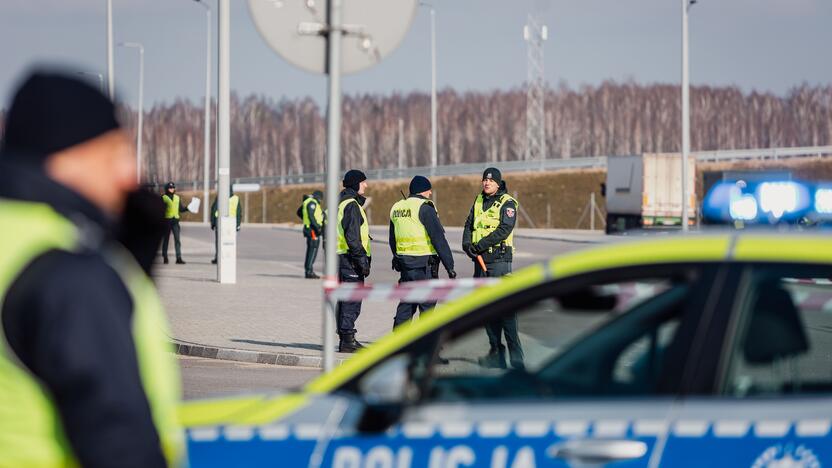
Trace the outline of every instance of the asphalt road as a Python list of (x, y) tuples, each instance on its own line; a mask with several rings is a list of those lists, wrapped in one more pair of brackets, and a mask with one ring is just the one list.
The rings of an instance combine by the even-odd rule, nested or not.
[(180, 356), (179, 360), (183, 382), (184, 399), (206, 398), (249, 393), (269, 393), (294, 389), (299, 387), (320, 374), (320, 369), (300, 367), (290, 367), (260, 364), (245, 363), (212, 359), (208, 359)]

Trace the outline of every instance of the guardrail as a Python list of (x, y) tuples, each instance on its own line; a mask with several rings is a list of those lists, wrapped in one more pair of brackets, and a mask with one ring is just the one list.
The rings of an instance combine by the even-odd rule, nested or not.
[[(478, 174), (486, 167), (493, 165), (497, 166), (504, 172), (537, 171), (548, 171), (570, 169), (604, 168), (609, 156), (598, 156), (567, 159), (549, 159), (533, 161), (514, 161), (465, 163), (432, 167), (389, 168), (365, 170), (366, 175), (373, 180), (398, 179), (409, 179), (416, 175), (447, 176)], [(699, 161), (708, 162), (724, 162), (758, 160), (774, 160), (796, 158), (819, 157), (832, 154), (832, 146), (817, 146), (813, 147), (792, 147), (738, 150), (696, 151), (690, 154)], [(325, 183), (325, 173), (308, 173), (277, 176), (247, 177), (233, 178), (231, 183), (257, 183), (263, 186), (277, 186), (320, 183)], [(186, 188), (201, 189), (203, 181), (177, 181), (177, 187)]]

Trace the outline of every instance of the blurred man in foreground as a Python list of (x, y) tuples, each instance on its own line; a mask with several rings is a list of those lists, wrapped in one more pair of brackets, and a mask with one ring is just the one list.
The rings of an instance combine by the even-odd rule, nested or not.
[(183, 460), (184, 442), (175, 414), (180, 391), (178, 368), (165, 338), (166, 322), (157, 293), (148, 275), (165, 229), (162, 206), (158, 195), (137, 191), (136, 159), (128, 135), (117, 123), (114, 105), (95, 88), (62, 74), (34, 73), (16, 93), (9, 109), (0, 155), (0, 267), (1, 341), (0, 352), (0, 465), (9, 466), (158, 467), (176, 465)]

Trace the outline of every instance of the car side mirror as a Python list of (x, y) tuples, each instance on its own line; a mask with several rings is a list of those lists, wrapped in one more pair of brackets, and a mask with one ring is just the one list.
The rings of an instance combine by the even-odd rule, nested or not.
[(400, 418), (405, 404), (411, 400), (410, 361), (410, 356), (403, 354), (388, 360), (366, 374), (359, 383), (359, 390), (366, 406), (358, 425), (358, 431), (375, 433), (385, 431)]

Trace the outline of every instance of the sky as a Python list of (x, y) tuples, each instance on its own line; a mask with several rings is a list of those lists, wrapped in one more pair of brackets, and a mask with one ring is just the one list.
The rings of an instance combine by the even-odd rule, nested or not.
[[(680, 83), (681, 55), (680, 0), (431, 0), (436, 10), (438, 87), (466, 91), (520, 88), (526, 77), (526, 46), (521, 33), (529, 13), (536, 12), (550, 31), (545, 50), (545, 75), (549, 85), (596, 85), (608, 79), (643, 83)], [(832, 60), (827, 52), (832, 41), (832, 3), (828, 0), (699, 0), (690, 13), (691, 82), (695, 85), (735, 85), (746, 91), (768, 91), (783, 95), (794, 85), (832, 83)], [(0, 107), (6, 107), (12, 91), (26, 70), (34, 64), (59, 64), (66, 69), (94, 73), (106, 73), (105, 0), (1, 0), (0, 5)], [(141, 42), (145, 48), (145, 107), (182, 98), (200, 102), (204, 95), (205, 57), (205, 11), (192, 0), (113, 0), (115, 42)], [(237, 93), (263, 95), (273, 99), (311, 97), (323, 104), (327, 87), (325, 77), (295, 69), (267, 46), (253, 25), (246, 0), (231, 0), (231, 87)], [(345, 93), (429, 92), (430, 86), (430, 19), (427, 7), (419, 7), (400, 47), (376, 67), (343, 78)], [(138, 93), (138, 52), (118, 46), (115, 51), (115, 75), (118, 97), (134, 107)], [(205, 0), (215, 13), (217, 0)], [(347, 9), (352, 1), (360, 3), (366, 0), (343, 0)], [(216, 16), (211, 23), (216, 41)]]

